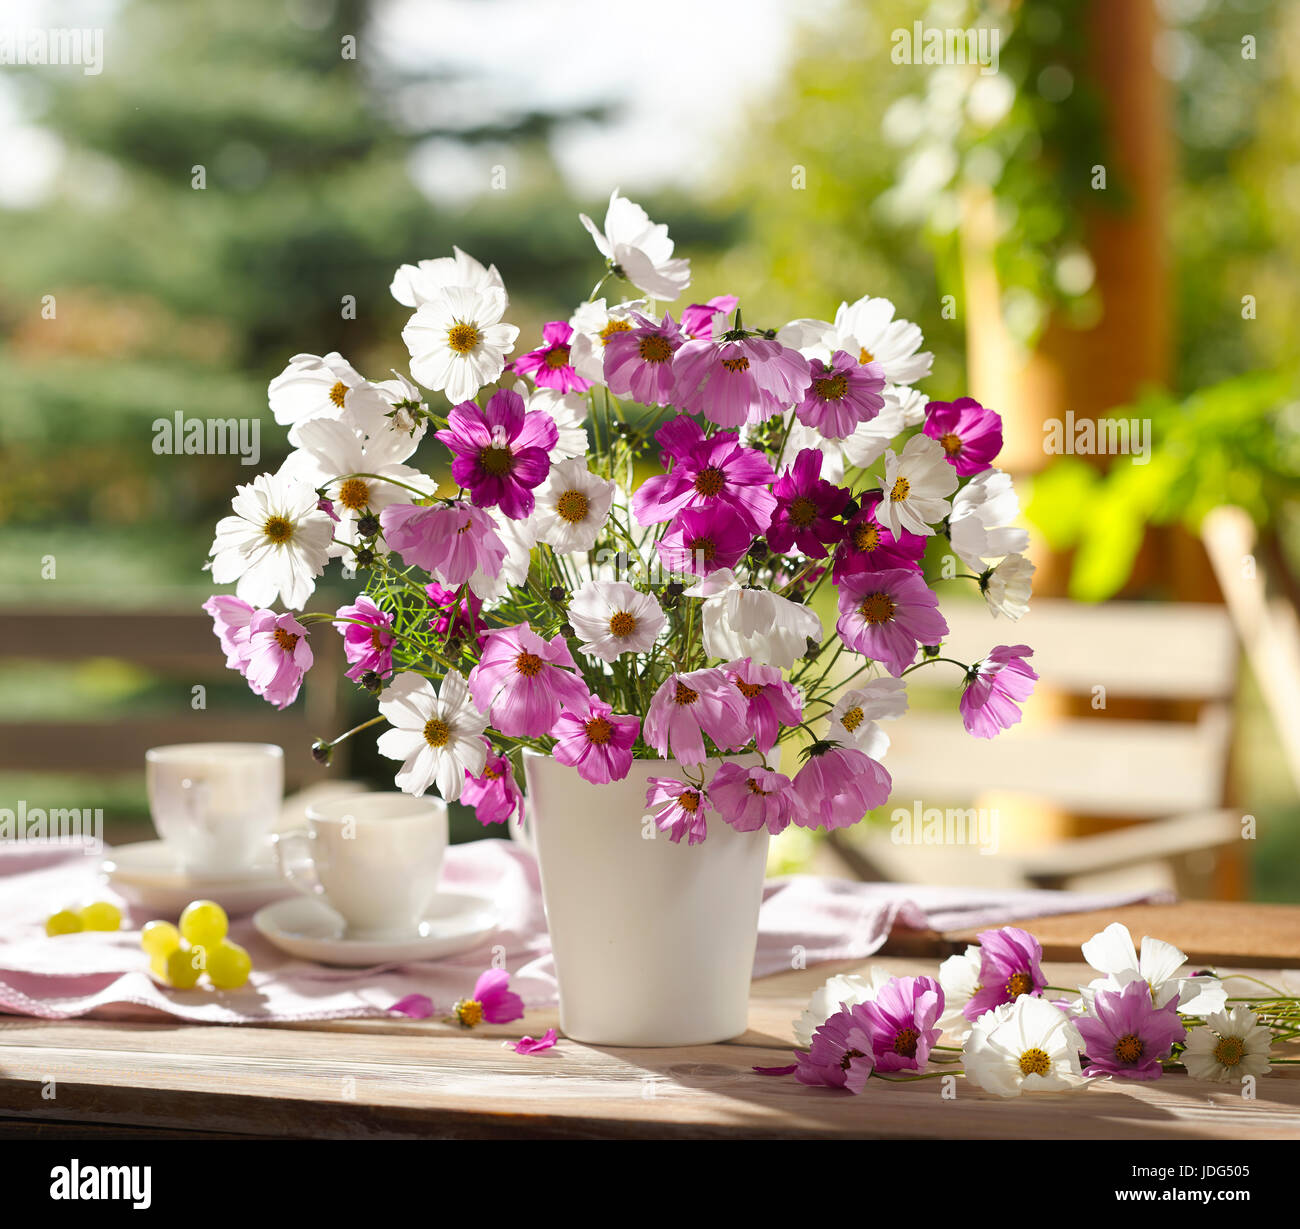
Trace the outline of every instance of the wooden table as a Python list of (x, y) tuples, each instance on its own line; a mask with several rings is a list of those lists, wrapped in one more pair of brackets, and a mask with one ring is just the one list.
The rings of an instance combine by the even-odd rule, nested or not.
[[(534, 1011), (518, 1024), (464, 1030), (426, 1021), (374, 1020), (249, 1027), (213, 1027), (164, 1022), (42, 1021), (7, 1016), (0, 1026), (0, 1137), (485, 1138), (996, 1138), (1225, 1139), (1300, 1138), (1300, 1073), (1285, 1067), (1259, 1081), (1256, 1099), (1245, 1099), (1237, 1087), (1169, 1075), (1152, 1083), (1100, 1080), (1079, 1093), (1004, 1101), (956, 1080), (956, 1096), (944, 1097), (942, 1079), (892, 1085), (874, 1080), (862, 1096), (801, 1086), (790, 1077), (761, 1077), (750, 1068), (789, 1062), (792, 1022), (827, 975), (866, 966), (838, 964), (780, 974), (754, 983), (748, 1032), (726, 1044), (676, 1049), (612, 1049), (562, 1041), (548, 1054), (520, 1057), (501, 1043), (558, 1024), (556, 1011)], [(1105, 914), (1180, 944), (1196, 963), (1212, 963), (1189, 938), (1197, 934), (1229, 954), (1253, 943), (1259, 955), (1242, 966), (1300, 968), (1300, 910), (1182, 904)], [(900, 934), (875, 963), (895, 973), (934, 974), (940, 957), (965, 943), (965, 935), (924, 936)], [(1022, 923), (1053, 936), (1047, 953), (1068, 952), (1099, 928), (1096, 916), (1080, 915)], [(1070, 986), (1093, 976), (1084, 965), (1057, 959), (1044, 965), (1052, 984)]]

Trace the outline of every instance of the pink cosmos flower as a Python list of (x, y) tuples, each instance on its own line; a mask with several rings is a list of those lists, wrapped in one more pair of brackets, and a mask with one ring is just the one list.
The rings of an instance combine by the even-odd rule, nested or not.
[(437, 577), (443, 584), (458, 587), (467, 582), (480, 569), (488, 575), (497, 575), (506, 556), (506, 549), (491, 515), (462, 501), (430, 506), (393, 503), (380, 512), (380, 523), (386, 542), (407, 564), (420, 567)]
[(950, 403), (931, 401), (927, 406), (923, 433), (941, 444), (949, 462), (960, 476), (969, 476), (989, 468), (1002, 447), (1002, 421), (1000, 415), (967, 396)]
[(979, 988), (962, 1009), (966, 1018), (973, 1023), (985, 1013), (1002, 1004), (1013, 1002), (1022, 995), (1040, 996), (1047, 983), (1041, 969), (1042, 950), (1039, 942), (1032, 934), (1020, 928), (1009, 926), (980, 932), (976, 935), (980, 950)]
[(333, 503), (330, 499), (322, 497), (318, 501), (317, 506), (318, 510), (325, 512), (335, 523), (341, 523), (341, 518), (335, 513)]
[(889, 980), (872, 999), (852, 1007), (851, 1012), (871, 1040), (875, 1070), (883, 1072), (901, 1070), (922, 1070), (927, 1063), (931, 1049), (938, 1041), (942, 1030), (938, 1023), (945, 1007), (945, 995), (938, 982), (928, 977), (896, 977)]
[(633, 313), (633, 328), (612, 333), (606, 343), (603, 359), (605, 380), (611, 392), (618, 396), (630, 397), (643, 404), (662, 406), (670, 403), (674, 389), (673, 356), (683, 341), (680, 330), (669, 313), (657, 324), (639, 313)]
[(646, 805), (656, 822), (658, 829), (669, 833), (669, 840), (679, 844), (683, 836), (687, 837), (689, 846), (704, 842), (707, 832), (706, 812), (710, 807), (707, 795), (695, 786), (674, 778), (648, 778)]
[(881, 493), (877, 492), (862, 497), (860, 509), (847, 523), (844, 537), (836, 553), (833, 574), (834, 583), (839, 584), (845, 576), (855, 572), (876, 571), (901, 568), (920, 571), (920, 563), (926, 548), (926, 538), (904, 529), (899, 538), (875, 519), (874, 512), (882, 497)]
[(719, 749), (739, 751), (749, 743), (751, 736), (748, 726), (746, 701), (720, 668), (708, 668), (692, 672), (670, 675), (655, 693), (644, 722), (643, 737), (662, 756), (675, 758), (684, 765), (701, 763), (706, 758), (703, 735), (707, 734)]
[(766, 533), (767, 544), (775, 554), (786, 554), (795, 546), (808, 557), (823, 558), (828, 554), (827, 546), (838, 544), (847, 529), (838, 517), (850, 500), (850, 492), (820, 477), (824, 454), (818, 449), (804, 449), (799, 452), (793, 464), (778, 480), (773, 490), (778, 503)]
[(927, 587), (919, 572), (908, 569), (888, 569), (880, 571), (853, 573), (843, 578), (838, 589), (839, 617), (836, 630), (849, 648), (883, 664), (894, 677), (899, 677), (914, 658), (919, 644), (936, 645), (949, 633), (948, 625), (938, 610), (937, 596)]
[(391, 630), (393, 623), (392, 617), (377, 606), (372, 599), (360, 595), (354, 605), (338, 608), (335, 619), (349, 621), (334, 623), (335, 628), (343, 638), (345, 655), (351, 667), (345, 672), (348, 678), (358, 681), (369, 671), (386, 678), (393, 671), (392, 647), (396, 639)]
[(547, 641), (525, 623), (492, 632), (488, 637), (478, 665), (473, 668), (468, 679), (472, 700), (481, 713), (489, 713), (493, 727), (508, 737), (541, 737), (550, 733), (564, 708), (584, 710), (589, 693), (562, 635)]
[(725, 504), (737, 512), (755, 534), (766, 529), (777, 500), (767, 488), (777, 477), (765, 455), (740, 443), (738, 431), (720, 431), (707, 438), (697, 421), (683, 414), (663, 425), (655, 435), (662, 448), (661, 461), (670, 472), (648, 478), (633, 495), (632, 507), (638, 523), (646, 525), (668, 520), (685, 508), (707, 508)]
[(850, 826), (861, 820), (866, 813), (886, 802), (892, 789), (892, 779), (886, 769), (859, 749), (825, 742), (816, 742), (809, 748), (807, 760), (794, 778), (793, 785), (800, 804), (791, 818), (800, 827), (834, 829)]
[(551, 321), (543, 327), (543, 346), (521, 356), (513, 361), (513, 370), (518, 374), (531, 376), (536, 386), (556, 389), (563, 393), (584, 392), (591, 387), (591, 382), (577, 374), (570, 360), (570, 346), (573, 335), (573, 328), (567, 322)]
[(550, 1027), (541, 1038), (534, 1038), (526, 1035), (512, 1045), (503, 1042), (517, 1053), (523, 1055), (531, 1055), (544, 1052), (554, 1047), (558, 1039), (556, 1027)]
[(486, 755), (484, 772), (476, 777), (467, 773), (460, 800), (465, 805), (474, 806), (477, 820), (485, 826), (507, 822), (515, 813), (523, 814), (524, 798), (514, 778), (512, 763), (507, 756), (496, 753), (490, 742), (485, 737)]
[(737, 295), (720, 295), (712, 298), (705, 304), (693, 304), (684, 309), (682, 315), (682, 331), (690, 338), (713, 338), (718, 315), (725, 316), (733, 312), (738, 303)]
[(883, 369), (874, 361), (862, 365), (846, 351), (836, 350), (829, 365), (816, 358), (810, 361), (811, 380), (804, 398), (796, 407), (796, 415), (801, 422), (831, 439), (844, 439), (853, 434), (858, 425), (873, 420), (885, 404), (883, 393), (886, 381)]
[(746, 422), (756, 424), (786, 410), (802, 399), (812, 376), (807, 358), (773, 340), (730, 333), (724, 333), (722, 340), (702, 339), (687, 341), (676, 353), (673, 363), (676, 380), (673, 402), (689, 414), (698, 412), (722, 427), (737, 427)]
[(251, 617), (248, 628), (248, 638), (242, 649), (245, 666), (244, 673), (253, 691), (281, 710), (292, 703), (297, 696), (304, 676), (313, 663), (313, 654), (309, 646), (307, 629), (290, 614), (277, 615), (273, 610), (257, 610)]
[(453, 1007), (453, 1014), (458, 1022), (465, 1027), (473, 1027), (483, 1021), (490, 1023), (507, 1023), (522, 1017), (524, 1013), (523, 1002), (519, 995), (509, 990), (509, 973), (503, 969), (489, 969), (479, 976), (470, 999), (457, 1000)]
[(708, 508), (688, 508), (679, 513), (656, 545), (661, 561), (670, 572), (707, 575), (717, 570), (733, 568), (746, 554), (755, 538), (746, 521), (729, 505), (719, 504)]
[(1186, 1030), (1178, 1015), (1178, 996), (1174, 995), (1162, 1008), (1154, 1004), (1148, 982), (1139, 977), (1118, 990), (1097, 990), (1088, 1014), (1074, 1020), (1086, 1047), (1085, 1076), (1111, 1075), (1141, 1080), (1152, 1080), (1162, 1076), (1162, 1060), (1169, 1057), (1173, 1044), (1186, 1040)]
[(965, 689), (958, 704), (966, 730), (976, 737), (991, 738), (1021, 721), (1022, 715), (1018, 705), (1028, 699), (1039, 676), (1024, 659), (1032, 655), (1034, 651), (1025, 645), (995, 647), (983, 661), (975, 663), (968, 672)]
[(733, 762), (726, 762), (718, 769), (708, 787), (710, 798), (714, 807), (725, 821), (738, 831), (754, 831), (764, 827), (773, 835), (779, 834), (789, 825), (799, 804), (799, 800), (788, 777), (759, 765), (746, 769)]
[(479, 616), (484, 602), (472, 590), (462, 586), (455, 588), (446, 588), (434, 582), (424, 586), (430, 604), (438, 613), (429, 619), (428, 627), (444, 640), (463, 634), (478, 635), (480, 628)]
[(214, 625), (213, 629), (226, 656), (226, 666), (244, 673), (246, 666), (243, 649), (247, 642), (249, 622), (257, 609), (250, 604), (232, 595), (213, 595), (200, 607), (212, 617)]
[(775, 745), (781, 726), (796, 727), (802, 718), (802, 699), (798, 688), (786, 681), (778, 668), (753, 662), (751, 658), (744, 658), (721, 667), (747, 702), (746, 726), (753, 734), (756, 748), (765, 755)]
[(553, 755), (557, 762), (574, 767), (583, 779), (599, 785), (626, 778), (633, 759), (632, 748), (639, 734), (640, 723), (637, 717), (614, 715), (612, 707), (595, 696), (591, 696), (581, 712), (566, 711), (561, 713), (552, 731), (556, 739)]
[(871, 1038), (851, 1008), (843, 1007), (813, 1032), (808, 1054), (799, 1054), (795, 1073), (795, 1080), (806, 1085), (846, 1088), (855, 1093), (861, 1093), (874, 1068), (874, 1050)]
[(513, 390), (502, 389), (495, 393), (482, 410), (472, 401), (462, 402), (450, 411), (447, 428), (436, 435), (453, 453), (452, 476), (459, 485), (470, 490), (472, 502), (479, 507), (499, 505), (509, 519), (523, 519), (532, 513), (535, 501), (532, 491), (546, 479), (550, 468), (549, 452), (558, 442), (558, 429), (555, 419), (543, 410), (526, 411), (522, 397)]

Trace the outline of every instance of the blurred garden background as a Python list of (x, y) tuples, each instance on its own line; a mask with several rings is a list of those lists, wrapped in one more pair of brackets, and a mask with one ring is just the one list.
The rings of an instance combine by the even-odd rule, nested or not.
[[(94, 780), (76, 771), (87, 742), (149, 714), (171, 717), (182, 742), (195, 681), (105, 651), (38, 661), (21, 629), (46, 614), (190, 612), (213, 591), (201, 566), (236, 483), (277, 465), (287, 448), (266, 407), (266, 384), (295, 353), (339, 351), (372, 380), (405, 368), (404, 310), (387, 292), (397, 264), (448, 254), (453, 242), (503, 272), (523, 351), (586, 296), (602, 270), (576, 212), (600, 216), (614, 186), (640, 201), (694, 262), (690, 301), (739, 294), (747, 323), (774, 327), (872, 293), (922, 325), (937, 362), (922, 390), (942, 401), (970, 393), (1005, 415), (1008, 446), (1001, 463), (1025, 479), (1039, 594), (1084, 603), (1221, 604), (1230, 597), (1204, 543), (1207, 513), (1236, 507), (1249, 528), (1247, 579), (1263, 573), (1274, 612), (1300, 607), (1300, 405), (1295, 378), (1300, 345), (1300, 0), (850, 0), (710, 6), (665, 0), (652, 16), (583, 0), (227, 0), (203, 7), (158, 0), (26, 3), (6, 5), (7, 28), (102, 28), (102, 73), (71, 66), (0, 66), (0, 458), (0, 606), (11, 634), (0, 648), (0, 729), (37, 729), (56, 748), (36, 770), (7, 756), (0, 795), (36, 806), (104, 806), (111, 840), (149, 835), (140, 762)], [(1224, 802), (1258, 821), (1240, 889), (1257, 900), (1300, 901), (1295, 682), (1247, 641), (1232, 711)], [(252, 469), (235, 456), (157, 456), (154, 422), (260, 416), (262, 461)], [(1066, 414), (1150, 421), (1151, 459), (1049, 455), (1042, 427)], [(900, 62), (901, 38), (921, 28), (996, 30), (996, 65)], [(209, 704), (267, 717), (234, 676), (210, 680)], [(360, 738), (342, 771), (388, 786), (392, 769)], [(778, 855), (785, 870), (825, 865), (815, 841), (795, 833)], [(340, 730), (371, 714), (373, 701), (342, 680)], [(1145, 720), (1185, 720), (1176, 703), (1156, 697), (1128, 709)], [(471, 816), (458, 816), (460, 837), (480, 835)], [(311, 777), (304, 745), (285, 747)]]

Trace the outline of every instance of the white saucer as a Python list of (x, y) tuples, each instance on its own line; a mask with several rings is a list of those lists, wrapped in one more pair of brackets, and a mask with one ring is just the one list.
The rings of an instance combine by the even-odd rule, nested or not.
[(131, 901), (175, 915), (194, 899), (213, 899), (231, 915), (245, 914), (293, 893), (294, 889), (281, 878), (269, 847), (247, 871), (212, 874), (198, 873), (183, 867), (174, 849), (161, 840), (151, 840), (114, 847), (100, 867), (115, 889)]
[(434, 960), (472, 949), (490, 936), (499, 925), (499, 915), (492, 902), (483, 897), (449, 892), (438, 894), (415, 935), (388, 939), (361, 939), (348, 937), (344, 919), (320, 898), (301, 895), (261, 908), (252, 919), (255, 928), (281, 950), (303, 959), (331, 965), (357, 967), (409, 961)]

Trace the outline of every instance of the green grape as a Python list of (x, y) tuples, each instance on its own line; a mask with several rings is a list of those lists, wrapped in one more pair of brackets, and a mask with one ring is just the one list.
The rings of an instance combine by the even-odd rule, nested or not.
[(83, 922), (76, 912), (64, 909), (50, 915), (45, 924), (46, 934), (52, 936), (73, 933), (83, 930)]
[(84, 929), (91, 931), (118, 931), (121, 927), (122, 916), (119, 908), (110, 902), (97, 901), (82, 907), (78, 912)]
[(228, 918), (221, 906), (212, 901), (200, 900), (190, 903), (182, 913), (179, 920), (179, 927), (182, 937), (191, 944), (206, 945), (216, 944), (225, 938), (228, 932)]
[(206, 970), (213, 985), (220, 989), (233, 989), (242, 986), (247, 982), (251, 968), (251, 959), (247, 951), (239, 945), (228, 941), (223, 941), (210, 949), (207, 955), (207, 965)]
[(164, 920), (152, 920), (144, 925), (141, 935), (141, 946), (150, 956), (164, 959), (180, 946), (180, 933), (174, 925)]
[(180, 945), (165, 958), (167, 980), (175, 987), (181, 989), (191, 989), (198, 983), (202, 970), (202, 961), (195, 956), (202, 957), (201, 949), (193, 949)]
[(155, 977), (164, 982), (169, 980), (168, 976), (167, 957), (163, 955), (155, 955), (150, 955), (150, 968)]

